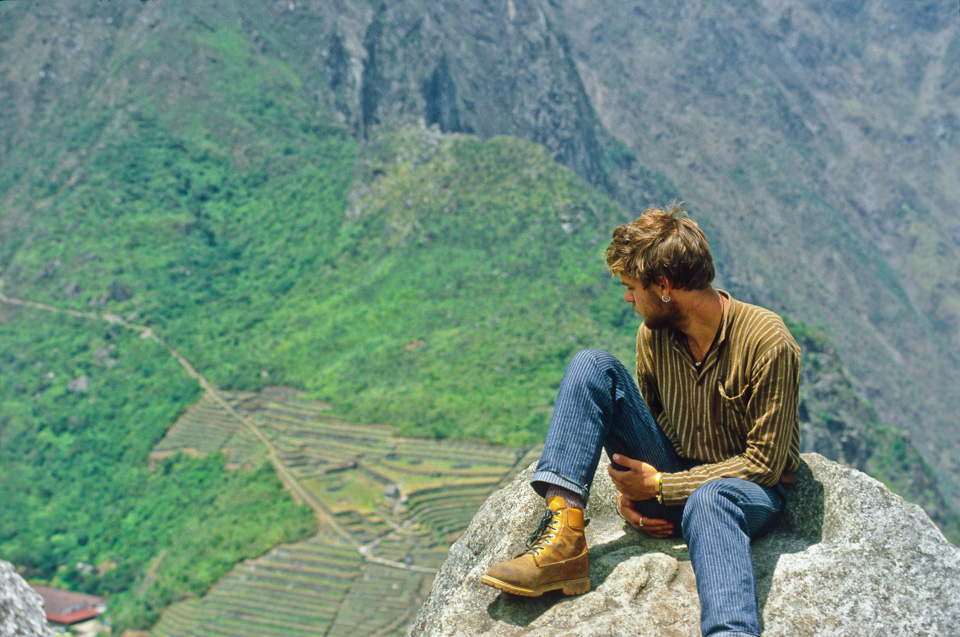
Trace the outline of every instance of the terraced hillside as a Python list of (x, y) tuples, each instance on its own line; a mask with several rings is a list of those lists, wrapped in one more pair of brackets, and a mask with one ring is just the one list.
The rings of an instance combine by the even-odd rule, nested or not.
[(333, 623), (361, 568), (361, 559), (354, 549), (338, 539), (321, 534), (307, 541), (274, 549), (260, 559), (238, 565), (202, 599), (193, 599), (175, 605), (163, 614), (162, 621), (154, 628), (154, 634), (163, 636), (184, 635), (280, 635), (323, 634), (328, 626)]
[(400, 438), (390, 426), (350, 424), (329, 416), (327, 405), (304, 400), (294, 390), (270, 388), (257, 393), (220, 393), (226, 406), (210, 393), (185, 413), (156, 446), (151, 458), (158, 460), (177, 451), (199, 456), (219, 452), (227, 456), (228, 466), (240, 468), (257, 462), (268, 450), (259, 439), (267, 441), (288, 479), (296, 482), (295, 495), (313, 506), (321, 522), (320, 533), (305, 542), (278, 547), (260, 558), (239, 564), (202, 598), (189, 599), (169, 607), (152, 631), (159, 637), (186, 637), (266, 635), (403, 635), (427, 592), (451, 542), (463, 531), (487, 495), (535, 457), (539, 449)]
[(223, 452), (228, 458), (230, 468), (248, 468), (255, 465), (265, 456), (265, 450), (258, 440), (220, 404), (208, 395), (182, 415), (150, 454), (151, 461), (155, 462), (180, 451), (189, 455), (203, 456), (219, 451)]

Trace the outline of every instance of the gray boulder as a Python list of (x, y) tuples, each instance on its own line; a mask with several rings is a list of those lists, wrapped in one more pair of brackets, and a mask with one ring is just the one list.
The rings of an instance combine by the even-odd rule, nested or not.
[[(918, 505), (908, 503), (872, 478), (813, 454), (805, 454), (797, 485), (789, 487), (788, 507), (778, 529), (753, 545), (765, 636), (824, 635), (960, 635), (960, 549), (947, 541)], [(540, 518), (543, 503), (528, 486), (532, 466), (488, 499), (452, 550), (408, 635), (415, 636), (523, 636), (699, 635), (699, 605), (688, 552), (681, 540), (654, 540), (638, 534), (617, 516), (613, 506), (616, 493), (601, 464), (587, 511), (592, 591), (572, 598), (551, 593), (539, 598), (517, 598), (480, 584), (479, 578), (488, 566), (517, 554)]]
[(51, 637), (47, 624), (42, 599), (20, 576), (8, 562), (0, 561), (0, 637)]

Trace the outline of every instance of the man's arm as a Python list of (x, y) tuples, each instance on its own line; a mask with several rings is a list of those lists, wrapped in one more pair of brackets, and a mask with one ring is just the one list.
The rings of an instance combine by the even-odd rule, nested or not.
[(662, 492), (664, 503), (670, 505), (682, 504), (696, 488), (709, 481), (721, 478), (742, 478), (768, 487), (777, 484), (786, 465), (792, 446), (799, 443), (799, 430), (797, 416), (799, 389), (800, 353), (795, 344), (785, 341), (772, 348), (757, 365), (751, 377), (752, 394), (747, 407), (747, 419), (751, 424), (746, 436), (746, 445), (743, 452), (720, 462), (700, 465), (687, 471), (676, 473), (664, 473), (662, 477)]

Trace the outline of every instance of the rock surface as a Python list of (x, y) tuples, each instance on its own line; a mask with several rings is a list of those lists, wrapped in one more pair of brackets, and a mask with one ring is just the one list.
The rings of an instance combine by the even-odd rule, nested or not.
[(0, 637), (51, 637), (44, 613), (42, 599), (16, 572), (11, 564), (0, 560)]
[[(960, 625), (960, 548), (950, 544), (918, 506), (908, 503), (874, 479), (814, 454), (804, 454), (799, 483), (789, 489), (787, 510), (777, 530), (753, 544), (765, 635), (955, 635)], [(489, 565), (514, 556), (538, 521), (542, 504), (528, 484), (532, 466), (486, 501), (461, 539), (454, 545), (409, 635), (416, 636), (699, 635), (699, 605), (689, 555), (682, 540), (654, 540), (640, 535), (618, 518), (613, 508), (615, 490), (606, 476), (598, 473), (586, 515), (592, 520), (587, 530), (591, 559), (591, 593), (567, 598), (552, 592), (540, 598), (516, 598), (480, 584), (479, 577)]]

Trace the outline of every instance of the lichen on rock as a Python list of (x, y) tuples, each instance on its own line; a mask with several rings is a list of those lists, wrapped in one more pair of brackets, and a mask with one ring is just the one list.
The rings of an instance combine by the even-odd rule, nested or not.
[(0, 561), (0, 637), (51, 637), (44, 612), (42, 598), (20, 576), (9, 562)]

